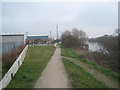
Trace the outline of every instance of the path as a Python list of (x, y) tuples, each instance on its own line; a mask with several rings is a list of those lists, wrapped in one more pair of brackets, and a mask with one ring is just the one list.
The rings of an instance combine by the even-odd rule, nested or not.
[(41, 76), (35, 85), (35, 88), (69, 88), (70, 86), (68, 79), (67, 73), (66, 73), (64, 65), (62, 62), (61, 51), (61, 49), (57, 47), (55, 51), (53, 56), (52, 57), (50, 61), (44, 70)]
[(98, 80), (102, 82), (107, 86), (111, 88), (118, 88), (118, 81), (117, 81), (112, 78), (105, 75), (97, 70), (96, 70), (89, 65), (84, 63), (84, 62), (81, 61), (73, 58), (63, 57), (66, 58), (71, 61), (75, 63), (76, 65), (80, 65), (86, 72), (88, 72), (94, 77)]

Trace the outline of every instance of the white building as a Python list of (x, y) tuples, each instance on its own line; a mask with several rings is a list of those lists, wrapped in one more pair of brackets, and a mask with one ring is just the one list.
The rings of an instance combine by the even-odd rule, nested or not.
[(25, 44), (24, 35), (25, 34), (14, 33), (16, 34), (13, 33), (9, 34), (11, 33), (7, 34), (4, 34), (0, 35), (0, 39), (1, 37), (2, 39), (0, 42), (0, 43), (2, 46), (2, 53), (4, 53), (8, 52), (22, 44)]

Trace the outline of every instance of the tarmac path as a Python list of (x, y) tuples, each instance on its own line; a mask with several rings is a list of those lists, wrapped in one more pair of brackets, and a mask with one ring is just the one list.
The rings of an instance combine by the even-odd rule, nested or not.
[(70, 84), (68, 79), (67, 72), (66, 73), (64, 65), (62, 61), (61, 50), (58, 46), (55, 51), (53, 56), (52, 57), (50, 61), (47, 65), (43, 72), (42, 73), (42, 74), (35, 85), (35, 88), (70, 88), (71, 85)]

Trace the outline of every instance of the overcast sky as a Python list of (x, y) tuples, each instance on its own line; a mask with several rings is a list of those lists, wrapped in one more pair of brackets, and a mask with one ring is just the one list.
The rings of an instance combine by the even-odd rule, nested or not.
[(87, 34), (89, 37), (93, 37), (100, 36), (106, 34), (110, 34), (114, 33), (114, 31), (118, 26), (118, 3), (116, 2), (82, 2), (76, 3), (70, 2), (72, 3), (66, 2), (3, 2), (2, 5), (2, 32), (5, 33), (23, 33), (28, 32), (28, 34), (37, 35), (49, 35), (50, 31), (52, 32), (52, 36), (55, 37), (56, 37), (56, 24), (58, 24), (59, 30), (59, 35), (66, 30), (70, 30), (73, 28), (77, 28), (82, 30), (87, 33)]

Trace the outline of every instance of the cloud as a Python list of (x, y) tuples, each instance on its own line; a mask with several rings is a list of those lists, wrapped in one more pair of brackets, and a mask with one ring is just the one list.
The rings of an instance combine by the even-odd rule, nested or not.
[[(17, 32), (23, 32), (23, 33), (27, 31), (29, 35), (30, 34), (41, 34), (39, 35), (49, 34), (49, 33), (51, 30), (54, 38), (56, 35), (56, 28), (55, 26), (58, 22), (59, 28), (59, 34), (60, 34), (67, 29), (71, 30), (71, 29), (75, 27), (79, 29), (83, 29), (87, 34), (88, 32), (89, 37), (94, 37), (97, 35), (102, 35), (106, 33), (106, 29), (107, 31), (107, 33), (112, 33), (115, 28), (117, 28), (117, 3), (115, 2), (106, 3), (106, 2), (99, 3), (95, 2), (73, 3), (62, 3), (52, 2), (46, 3), (42, 2), (38, 3), (32, 2), (19, 2), (21, 3), (15, 2), (6, 2), (2, 4), (3, 12), (3, 31), (4, 33)], [(95, 32), (95, 34), (92, 33)]]

